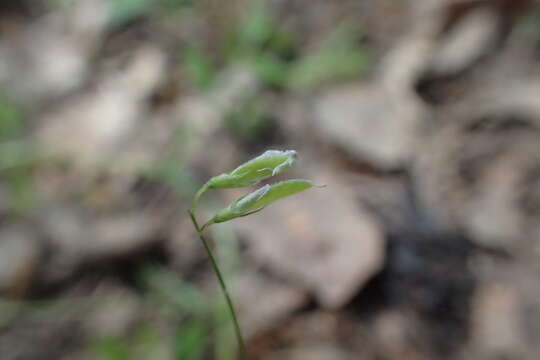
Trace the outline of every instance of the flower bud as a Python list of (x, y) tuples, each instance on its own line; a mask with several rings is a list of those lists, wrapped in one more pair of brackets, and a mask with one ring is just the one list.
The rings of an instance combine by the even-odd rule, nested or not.
[(211, 178), (206, 185), (208, 189), (231, 188), (243, 187), (253, 185), (263, 180), (278, 174), (292, 167), (296, 160), (297, 152), (293, 150), (282, 151), (276, 150), (269, 150), (261, 155), (241, 165), (231, 172), (222, 174)]
[(213, 223), (218, 223), (227, 221), (239, 217), (246, 216), (259, 211), (271, 203), (280, 199), (294, 194), (310, 188), (314, 186), (311, 181), (299, 179), (292, 179), (270, 185), (266, 185), (251, 193), (241, 197), (228, 206), (217, 213), (205, 226), (205, 227)]

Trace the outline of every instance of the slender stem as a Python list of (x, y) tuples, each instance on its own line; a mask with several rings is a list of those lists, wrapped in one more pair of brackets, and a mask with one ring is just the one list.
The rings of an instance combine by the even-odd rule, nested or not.
[(192, 207), (190, 211), (191, 214), (189, 215), (193, 214), (193, 218), (195, 216), (196, 210), (199, 200), (205, 192), (209, 189), (208, 184), (207, 182), (206, 184), (201, 187), (196, 193), (193, 199)]
[(213, 224), (213, 222), (211, 221), (206, 222), (205, 224), (203, 224), (201, 228), (200, 227), (201, 232), (205, 232), (203, 231), (209, 226)]
[(196, 202), (194, 202), (194, 207), (188, 212), (189, 214), (201, 241), (210, 260), (213, 269), (217, 277), (222, 291), (226, 300), (227, 305), (233, 321), (234, 329), (236, 337), (238, 342), (240, 357), (243, 360), (247, 359), (246, 354), (246, 350), (245, 345), (237, 318), (235, 310), (223, 277), (216, 260), (212, 252), (196, 219), (195, 215), (194, 210), (196, 206)]

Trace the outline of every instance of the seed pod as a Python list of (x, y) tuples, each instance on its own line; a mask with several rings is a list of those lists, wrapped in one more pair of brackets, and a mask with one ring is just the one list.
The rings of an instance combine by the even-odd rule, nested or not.
[(282, 151), (276, 150), (269, 150), (261, 155), (241, 165), (231, 172), (222, 174), (211, 178), (206, 185), (208, 189), (231, 188), (243, 187), (253, 185), (263, 180), (276, 175), (292, 167), (296, 160), (297, 152), (293, 150)]
[(249, 215), (259, 211), (271, 203), (280, 199), (313, 187), (314, 185), (311, 181), (299, 179), (292, 179), (270, 185), (266, 185), (251, 193), (241, 197), (228, 206), (217, 213), (205, 226), (215, 223), (224, 222), (235, 218)]

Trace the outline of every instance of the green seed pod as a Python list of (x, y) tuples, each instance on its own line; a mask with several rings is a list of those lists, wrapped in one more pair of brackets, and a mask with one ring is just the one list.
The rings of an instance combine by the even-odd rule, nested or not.
[(310, 181), (299, 179), (292, 179), (270, 185), (266, 185), (251, 193), (241, 197), (228, 206), (217, 213), (205, 226), (215, 223), (224, 222), (239, 217), (246, 216), (259, 211), (271, 203), (280, 199), (308, 189), (315, 185)]
[(292, 167), (296, 160), (297, 152), (293, 150), (282, 151), (274, 150), (269, 150), (261, 155), (241, 165), (231, 172), (222, 174), (211, 178), (206, 185), (208, 189), (231, 188), (243, 187), (253, 185), (263, 180), (276, 175)]

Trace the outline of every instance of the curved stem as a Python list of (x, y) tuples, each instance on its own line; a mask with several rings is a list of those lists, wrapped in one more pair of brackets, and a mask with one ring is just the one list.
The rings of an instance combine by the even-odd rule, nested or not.
[[(213, 269), (218, 279), (220, 286), (225, 298), (233, 322), (235, 334), (238, 342), (240, 357), (240, 359), (245, 360), (246, 358), (246, 350), (245, 345), (237, 318), (235, 310), (223, 277), (216, 260), (212, 252), (196, 219), (195, 214), (196, 203), (194, 200), (194, 207), (188, 212), (201, 241), (210, 260)], [(200, 191), (196, 194), (201, 194), (205, 191)], [(197, 195), (195, 200), (198, 200)]]
[(209, 189), (208, 184), (207, 182), (205, 185), (204, 185), (198, 190), (193, 199), (192, 207), (190, 211), (190, 215), (192, 214), (194, 218), (196, 211), (196, 210), (199, 200), (205, 192)]
[(211, 220), (202, 225), (201, 229), (200, 227), (201, 232), (205, 232), (203, 231), (208, 227), (214, 223)]

